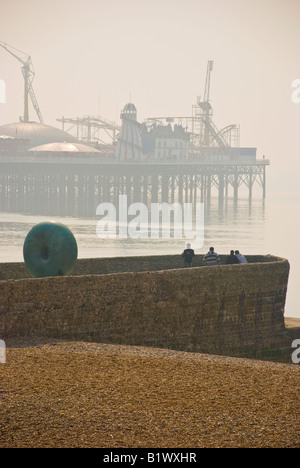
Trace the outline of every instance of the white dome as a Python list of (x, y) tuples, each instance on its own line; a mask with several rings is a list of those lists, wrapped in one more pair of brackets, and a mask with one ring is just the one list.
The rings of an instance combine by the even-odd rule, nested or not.
[(34, 147), (29, 150), (29, 151), (38, 152), (61, 152), (82, 153), (100, 153), (100, 151), (99, 151), (93, 147), (79, 143), (61, 142), (55, 142), (47, 144), (46, 144)]
[(30, 141), (30, 148), (35, 146), (53, 142), (77, 142), (76, 138), (69, 134), (55, 127), (42, 124), (34, 122), (17, 122), (0, 126), (0, 135), (4, 135), (19, 139), (25, 139)]

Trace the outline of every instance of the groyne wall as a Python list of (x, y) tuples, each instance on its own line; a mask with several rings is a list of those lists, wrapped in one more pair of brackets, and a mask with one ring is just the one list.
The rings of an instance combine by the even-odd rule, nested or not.
[(285, 340), (284, 310), (289, 272), (288, 260), (269, 255), (248, 257), (249, 263), (245, 265), (224, 265), (212, 267), (204, 267), (200, 256), (195, 259), (194, 268), (182, 268), (182, 258), (178, 256), (132, 257), (78, 260), (73, 274), (67, 277), (30, 278), (24, 263), (0, 264), (0, 338), (4, 339), (29, 336), (77, 340), (91, 340), (99, 342), (160, 347), (189, 351), (265, 359), (285, 360), (286, 350), (291, 344)]

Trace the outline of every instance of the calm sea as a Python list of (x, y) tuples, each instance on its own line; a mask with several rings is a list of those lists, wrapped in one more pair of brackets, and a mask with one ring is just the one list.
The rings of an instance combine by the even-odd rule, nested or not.
[[(265, 202), (261, 198), (253, 199), (250, 205), (248, 198), (240, 198), (236, 205), (232, 199), (226, 200), (221, 211), (216, 198), (212, 198), (210, 209), (204, 209), (204, 243), (201, 249), (196, 250), (196, 254), (203, 255), (213, 245), (219, 254), (226, 254), (232, 249), (239, 249), (244, 255), (251, 254), (272, 254), (287, 258), (291, 266), (285, 316), (300, 318), (299, 297), (298, 289), (300, 282), (300, 256), (299, 241), (300, 223), (299, 219), (300, 205), (300, 194), (272, 192), (268, 194)], [(96, 233), (97, 218), (50, 217), (0, 212), (0, 262), (7, 262), (23, 261), (23, 244), (28, 231), (36, 224), (42, 221), (50, 220), (62, 222), (70, 228), (76, 238), (78, 246), (78, 258), (173, 254), (181, 253), (185, 247), (186, 239), (130, 239), (99, 239)]]

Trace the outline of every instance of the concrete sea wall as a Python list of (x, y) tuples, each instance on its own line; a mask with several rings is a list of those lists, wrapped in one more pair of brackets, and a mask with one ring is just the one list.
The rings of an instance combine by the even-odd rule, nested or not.
[(154, 257), (126, 257), (110, 259), (86, 259), (78, 260), (73, 274), (67, 277), (31, 278), (24, 264), (20, 263), (0, 264), (0, 338), (4, 339), (30, 336), (77, 340), (91, 340), (99, 342), (160, 347), (189, 351), (265, 359), (285, 360), (288, 347), (290, 357), (290, 340), (285, 339), (284, 310), (289, 272), (289, 261), (273, 256), (250, 256), (248, 265), (224, 265), (212, 267), (204, 267), (200, 256), (196, 258), (193, 268), (183, 269), (181, 256), (158, 256)]

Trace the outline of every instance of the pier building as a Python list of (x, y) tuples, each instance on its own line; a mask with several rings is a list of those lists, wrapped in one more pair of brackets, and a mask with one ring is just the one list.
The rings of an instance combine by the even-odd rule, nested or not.
[(141, 138), (141, 125), (137, 121), (137, 111), (135, 105), (131, 103), (126, 104), (121, 113), (122, 125), (121, 131), (118, 140), (116, 151), (116, 156), (118, 161), (139, 161), (139, 162), (143, 160), (143, 150)]
[[(140, 123), (137, 118), (137, 107), (131, 102), (127, 103), (121, 111), (121, 127), (101, 117), (66, 118), (56, 119), (64, 125), (61, 130), (43, 123), (41, 118), (39, 124), (28, 120), (28, 95), (24, 103), (24, 117), (21, 122), (0, 126), (0, 211), (8, 211), (50, 215), (81, 216), (95, 216), (98, 204), (105, 202), (118, 202), (119, 195), (127, 195), (128, 202), (140, 201), (144, 203), (161, 202), (180, 203), (201, 201), (209, 207), (213, 195), (217, 194), (221, 208), (225, 198), (232, 196), (236, 202), (241, 191), (248, 191), (249, 200), (253, 198), (254, 187), (259, 187), (264, 199), (266, 195), (266, 168), (271, 162), (264, 157), (258, 157), (256, 147), (240, 147), (238, 125), (231, 124), (219, 130), (213, 122), (213, 111), (210, 99), (210, 78), (214, 62), (208, 61), (203, 99), (198, 98), (192, 109), (191, 116), (181, 116), (151, 117)], [(28, 92), (38, 116), (41, 116), (31, 85)], [(100, 131), (108, 135), (108, 142), (100, 138)], [(65, 131), (66, 124), (72, 125), (69, 130)]]

